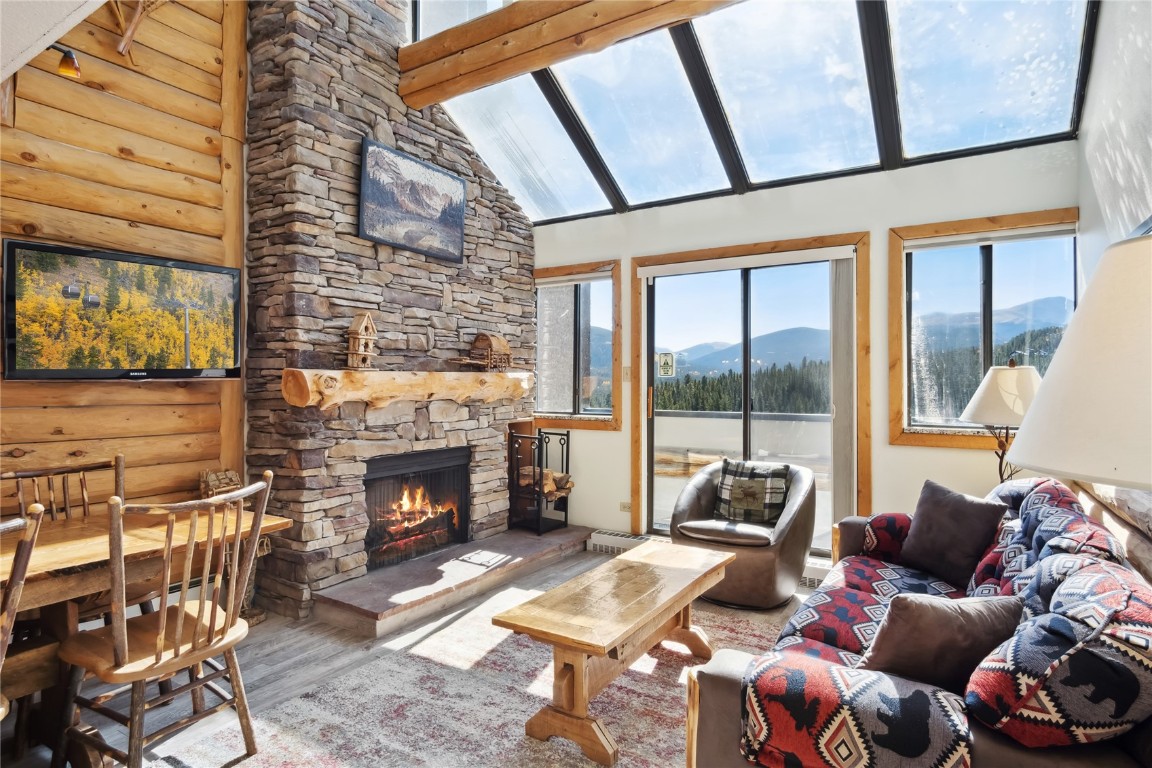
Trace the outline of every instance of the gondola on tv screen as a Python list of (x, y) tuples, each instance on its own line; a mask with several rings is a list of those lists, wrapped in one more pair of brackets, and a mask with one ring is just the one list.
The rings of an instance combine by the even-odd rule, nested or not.
[(236, 269), (138, 255), (5, 239), (3, 253), (4, 379), (81, 379), (230, 378), (239, 377), (239, 330), (240, 274)]

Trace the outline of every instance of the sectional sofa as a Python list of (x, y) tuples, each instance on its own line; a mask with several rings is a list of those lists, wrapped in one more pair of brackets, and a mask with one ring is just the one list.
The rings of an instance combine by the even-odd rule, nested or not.
[(706, 768), (748, 766), (1010, 766), (1014, 768), (1137, 767), (1152, 764), (1152, 586), (1127, 563), (1122, 546), (1108, 530), (1085, 514), (1072, 491), (1055, 480), (1039, 478), (1001, 484), (982, 501), (927, 484), (915, 514), (881, 514), (840, 523), (840, 560), (818, 589), (798, 608), (774, 645), (759, 656), (725, 649), (689, 675), (688, 764)]

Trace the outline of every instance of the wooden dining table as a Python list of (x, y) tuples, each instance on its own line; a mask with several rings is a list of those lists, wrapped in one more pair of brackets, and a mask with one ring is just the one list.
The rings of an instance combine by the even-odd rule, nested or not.
[[(61, 640), (78, 631), (78, 599), (111, 589), (108, 518), (103, 514), (88, 517), (42, 522), (18, 606), (19, 611), (40, 608), (40, 632), (37, 638), (14, 644), (6, 656), (0, 678), (0, 690), (11, 701), (38, 691), (43, 691), (43, 711), (58, 709), (63, 679), (56, 652)], [(142, 583), (157, 579), (163, 568), (161, 553), (166, 537), (166, 522), (154, 516), (131, 516), (124, 517), (124, 548), (126, 583)], [(10, 537), (0, 541), (0, 584), (8, 582), (17, 541)], [(261, 536), (291, 526), (289, 519), (265, 514), (260, 529)], [(241, 521), (242, 533), (251, 531), (252, 515), (244, 511)], [(207, 540), (207, 526), (199, 526), (198, 543)], [(41, 716), (41, 726), (57, 722), (57, 718)], [(187, 536), (178, 530), (176, 540), (183, 541)], [(231, 530), (235, 516), (232, 512), (229, 526)]]

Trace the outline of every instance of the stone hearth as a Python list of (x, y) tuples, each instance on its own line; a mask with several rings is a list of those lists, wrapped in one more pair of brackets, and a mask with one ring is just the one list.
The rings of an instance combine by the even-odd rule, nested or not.
[[(506, 450), (507, 423), (532, 415), (533, 393), (500, 396), (488, 402), (412, 396), (377, 408), (362, 400), (293, 407), (281, 395), (280, 379), (285, 369), (337, 369), (346, 360), (345, 332), (357, 314), (369, 311), (381, 336), (376, 367), (385, 371), (453, 371), (451, 359), (465, 355), (478, 331), (507, 338), (515, 368), (532, 369), (536, 345), (531, 223), (439, 106), (410, 110), (398, 96), (397, 46), (406, 41), (407, 3), (340, 0), (289, 0), (249, 5), (252, 92), (248, 118), (248, 337), (246, 371), (248, 418), (247, 461), (251, 473), (273, 468), (277, 476), (269, 513), (290, 518), (294, 526), (273, 539), (273, 552), (260, 560), (257, 602), (287, 616), (308, 616), (316, 591), (364, 575), (367, 523), (364, 480), (369, 458), (468, 445), (472, 449), (469, 476), (472, 537), (478, 541), (507, 529), (508, 501)], [(457, 264), (358, 238), (361, 142), (368, 137), (465, 178), (466, 190), (464, 262)]]
[(323, 590), (316, 595), (315, 617), (327, 623), (352, 629), (368, 637), (382, 637), (494, 588), (503, 583), (585, 549), (593, 529), (577, 526), (570, 526), (542, 537), (522, 530), (510, 530), (482, 541), (458, 545), (421, 558), (371, 572), (367, 576)]

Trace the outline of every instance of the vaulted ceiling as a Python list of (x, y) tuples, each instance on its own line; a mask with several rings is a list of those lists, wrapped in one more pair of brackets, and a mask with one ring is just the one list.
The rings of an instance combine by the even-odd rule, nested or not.
[[(1098, 0), (981, 0), (975, 3), (916, 0), (745, 0), (698, 18), (449, 99), (444, 106), (535, 222), (553, 222), (850, 174), (865, 173), (1076, 137), (1098, 11)], [(415, 37), (422, 39), (500, 6), (500, 0), (417, 0)]]

